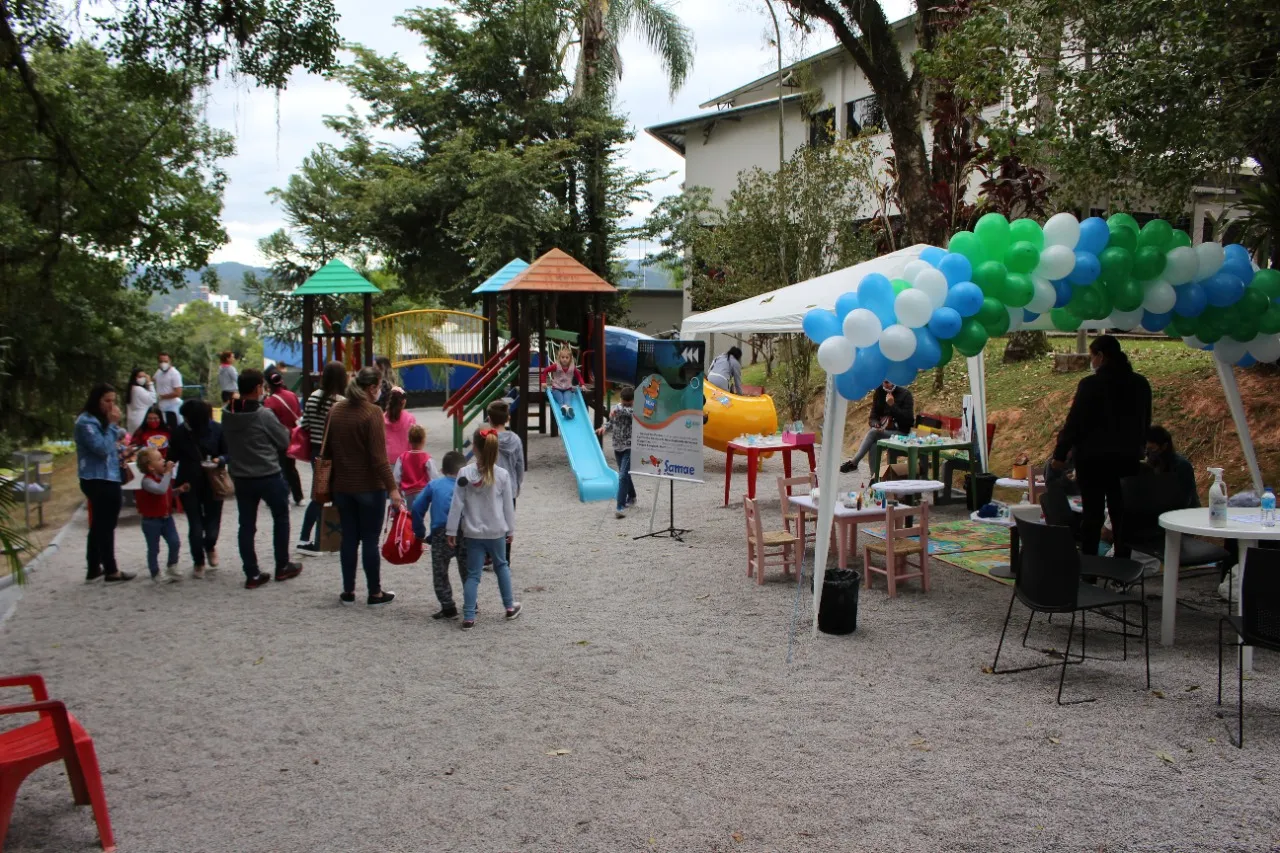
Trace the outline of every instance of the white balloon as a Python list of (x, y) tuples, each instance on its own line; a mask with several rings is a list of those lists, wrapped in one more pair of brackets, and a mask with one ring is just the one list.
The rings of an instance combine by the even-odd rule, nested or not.
[(933, 310), (944, 306), (948, 290), (948, 285), (944, 274), (936, 269), (931, 268), (919, 274), (914, 283), (914, 288), (926, 294), (930, 300)]
[(1173, 310), (1176, 300), (1176, 291), (1171, 283), (1160, 278), (1146, 283), (1143, 304), (1142, 308), (1155, 314), (1163, 314)]
[(1166, 265), (1162, 277), (1173, 285), (1186, 284), (1199, 278), (1198, 271), (1198, 257), (1195, 249), (1187, 246), (1179, 246), (1166, 253)]
[(1043, 278), (1051, 280), (1060, 280), (1066, 277), (1074, 269), (1075, 261), (1075, 255), (1073, 250), (1062, 245), (1047, 246), (1040, 254), (1039, 262), (1035, 270), (1035, 274)]
[(918, 328), (927, 324), (933, 312), (933, 304), (929, 296), (921, 290), (914, 288), (909, 288), (898, 294), (895, 300), (895, 313), (900, 323), (910, 328)]
[(1108, 325), (1112, 328), (1123, 331), (1129, 331), (1139, 326), (1143, 318), (1143, 311), (1142, 308), (1127, 312), (1114, 310), (1107, 320)]
[(879, 340), (881, 352), (887, 359), (897, 362), (905, 361), (913, 355), (916, 347), (916, 338), (910, 329), (900, 324), (895, 324), (886, 328), (881, 332)]
[(1197, 257), (1198, 267), (1195, 280), (1203, 280), (1209, 278), (1219, 271), (1224, 262), (1225, 258), (1223, 247), (1217, 243), (1202, 243), (1194, 248)]
[(1053, 308), (1057, 300), (1057, 292), (1051, 281), (1043, 277), (1033, 276), (1035, 292), (1031, 301), (1025, 308), (1033, 313), (1046, 313)]
[(1023, 308), (1007, 307), (1007, 311), (1010, 318), (1009, 331), (1016, 331), (1022, 328), (1024, 319)]
[(823, 341), (819, 346), (817, 354), (818, 362), (827, 373), (837, 375), (843, 373), (852, 367), (855, 356), (855, 348), (848, 338), (841, 336), (833, 336)]
[(1225, 336), (1214, 345), (1213, 353), (1215, 358), (1226, 364), (1235, 364), (1248, 352), (1248, 345)]
[(1078, 243), (1080, 233), (1079, 222), (1072, 213), (1062, 212), (1049, 218), (1043, 228), (1046, 247), (1055, 245), (1064, 247), (1073, 251)]
[(1182, 340), (1188, 347), (1198, 350), (1203, 350), (1206, 344), (1194, 336), (1189, 335), (1183, 337)]
[(910, 283), (914, 283), (919, 275), (926, 270), (935, 269), (926, 262), (918, 259), (916, 259), (907, 263), (904, 267), (902, 278)]
[(1248, 351), (1258, 362), (1269, 363), (1280, 360), (1280, 336), (1274, 335), (1260, 335), (1248, 344)]
[(843, 324), (844, 336), (856, 347), (865, 347), (870, 346), (879, 340), (881, 332), (881, 324), (879, 318), (871, 310), (864, 308), (859, 308), (850, 312), (846, 317)]

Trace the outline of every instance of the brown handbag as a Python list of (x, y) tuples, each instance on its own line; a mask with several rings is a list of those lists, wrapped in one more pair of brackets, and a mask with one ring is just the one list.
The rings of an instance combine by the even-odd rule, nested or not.
[(327, 417), (319, 456), (314, 461), (314, 472), (311, 490), (311, 497), (313, 501), (322, 504), (332, 502), (332, 479), (333, 473), (332, 460), (326, 456), (328, 434), (332, 419), (334, 409), (342, 403), (335, 403), (330, 409)]
[(226, 467), (220, 467), (206, 470), (207, 479), (214, 499), (219, 500), (227, 500), (235, 496), (235, 490), (233, 482)]

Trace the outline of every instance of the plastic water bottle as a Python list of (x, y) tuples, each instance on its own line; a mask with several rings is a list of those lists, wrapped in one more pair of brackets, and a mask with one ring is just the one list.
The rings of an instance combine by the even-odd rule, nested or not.
[(1207, 469), (1215, 478), (1209, 489), (1209, 515), (1211, 527), (1223, 528), (1227, 526), (1227, 516), (1228, 498), (1225, 484), (1222, 479), (1223, 468), (1211, 467)]
[(1263, 526), (1272, 528), (1275, 524), (1276, 508), (1276, 497), (1273, 491), (1270, 487), (1266, 487), (1261, 500), (1261, 521)]

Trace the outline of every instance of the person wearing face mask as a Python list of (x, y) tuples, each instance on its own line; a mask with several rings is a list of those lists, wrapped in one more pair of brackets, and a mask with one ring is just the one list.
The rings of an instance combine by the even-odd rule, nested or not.
[(856, 471), (862, 460), (878, 442), (895, 434), (908, 434), (914, 425), (914, 401), (910, 390), (885, 380), (874, 392), (868, 430), (855, 456), (841, 465), (840, 470), (844, 474)]
[(170, 430), (175, 430), (181, 421), (180, 410), (182, 402), (183, 382), (181, 374), (172, 364), (169, 354), (162, 351), (158, 357), (159, 369), (154, 379), (154, 385), (159, 407)]
[(142, 368), (136, 368), (132, 371), (130, 380), (125, 390), (126, 414), (126, 429), (128, 433), (133, 434), (141, 427), (145, 420), (148, 412), (157, 402), (151, 379)]
[(1056, 472), (1065, 469), (1068, 453), (1073, 451), (1077, 478), (1082, 498), (1081, 547), (1084, 554), (1097, 554), (1104, 518), (1109, 514), (1117, 546), (1114, 555), (1125, 559), (1130, 556), (1123, 532), (1123, 496), (1120, 483), (1123, 478), (1138, 474), (1152, 418), (1152, 391), (1146, 378), (1135, 372), (1115, 336), (1101, 335), (1090, 344), (1092, 374), (1081, 380), (1055, 448), (1051, 466)]
[(1175, 451), (1172, 436), (1164, 426), (1152, 425), (1147, 432), (1145, 461), (1148, 467), (1156, 473), (1172, 473), (1176, 475), (1182, 497), (1182, 508), (1198, 508), (1200, 503), (1193, 465), (1187, 458)]

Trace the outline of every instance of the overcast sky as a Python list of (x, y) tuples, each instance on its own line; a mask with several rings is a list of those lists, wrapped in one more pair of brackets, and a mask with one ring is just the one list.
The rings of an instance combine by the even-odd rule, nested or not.
[[(340, 142), (323, 124), (324, 115), (344, 113), (350, 103), (359, 111), (363, 105), (341, 84), (310, 75), (296, 75), (277, 100), (276, 92), (221, 85), (213, 90), (206, 110), (209, 122), (236, 135), (238, 154), (224, 163), (229, 177), (222, 219), (231, 241), (214, 255), (214, 260), (261, 264), (256, 241), (284, 225), (280, 209), (265, 195), (270, 187), (283, 186), (304, 158), (319, 142)], [(619, 90), (619, 112), (628, 116), (637, 136), (625, 155), (628, 165), (637, 170), (654, 169), (675, 175), (652, 186), (655, 200), (678, 191), (683, 174), (683, 159), (643, 132), (643, 127), (698, 113), (698, 104), (771, 71), (777, 63), (769, 40), (773, 28), (762, 0), (675, 0), (672, 4), (696, 38), (696, 57), (690, 79), (672, 102), (657, 59), (637, 40), (630, 40), (623, 48), (624, 74)], [(384, 54), (396, 53), (415, 68), (427, 65), (418, 40), (394, 25), (394, 18), (406, 9), (405, 3), (380, 0), (335, 0), (342, 17), (337, 27), (345, 40), (372, 47)], [(835, 44), (825, 31), (802, 42), (797, 35), (784, 33), (784, 61), (791, 61)], [(887, 5), (893, 20), (908, 11), (908, 0), (891, 0)], [(647, 207), (633, 210), (633, 217), (644, 217)], [(627, 254), (639, 255), (639, 246)]]

